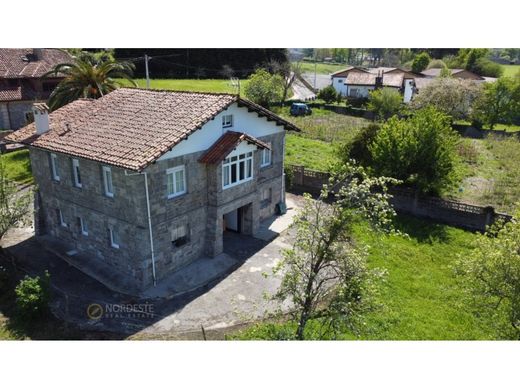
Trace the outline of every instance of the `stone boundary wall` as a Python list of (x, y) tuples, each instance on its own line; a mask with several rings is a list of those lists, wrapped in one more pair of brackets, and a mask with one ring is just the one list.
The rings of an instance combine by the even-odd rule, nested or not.
[[(393, 196), (391, 202), (397, 212), (409, 214), (421, 218), (426, 218), (449, 225), (460, 227), (471, 230), (484, 231), (486, 227), (498, 221), (502, 221), (506, 222), (512, 219), (510, 215), (494, 211), (494, 207), (473, 205), (460, 202), (443, 199), (437, 197), (423, 196), (418, 195), (413, 189), (401, 188), (393, 188), (390, 192)], [(289, 165), (285, 167), (292, 172), (291, 177), (290, 188), (297, 191), (308, 192), (314, 195), (318, 195), (321, 190), (323, 184), (328, 183), (329, 175), (327, 172), (321, 172), (307, 169), (302, 166)]]

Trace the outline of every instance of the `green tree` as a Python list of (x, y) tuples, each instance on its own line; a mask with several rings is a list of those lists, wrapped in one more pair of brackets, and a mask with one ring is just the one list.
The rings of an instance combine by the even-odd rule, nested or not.
[(381, 120), (386, 119), (398, 113), (401, 107), (403, 100), (402, 96), (398, 91), (393, 88), (389, 88), (385, 87), (385, 88), (375, 90), (370, 92), (367, 106), (369, 110), (373, 112), (377, 118)]
[(495, 82), (485, 84), (483, 92), (475, 102), (473, 108), (473, 120), (480, 123), (488, 125), (492, 130), (497, 123), (510, 124), (518, 113), (520, 109), (520, 78), (501, 77)]
[(0, 241), (10, 228), (14, 227), (27, 216), (31, 202), (32, 191), (21, 192), (12, 181), (7, 178), (5, 166), (2, 159), (0, 162)]
[(480, 96), (482, 89), (481, 85), (471, 81), (451, 77), (447, 78), (441, 77), (433, 80), (428, 85), (421, 89), (420, 93), (413, 99), (409, 106), (412, 110), (416, 110), (431, 106), (444, 113), (452, 117), (453, 120), (469, 119), (472, 112), (472, 107), (476, 99)]
[(512, 328), (515, 338), (520, 339), (520, 210), (515, 213), (514, 219), (501, 227), (497, 226), (492, 227), (484, 234), (477, 237), (475, 244), (475, 248), (472, 253), (459, 260), (456, 268), (469, 292), (470, 296), (474, 298), (479, 309), (490, 311), (497, 319), (494, 323), (500, 326), (505, 318)]
[(459, 159), (457, 152), (457, 147), (460, 137), (450, 126), (451, 118), (445, 114), (432, 107), (427, 107), (416, 112), (409, 119), (400, 119), (394, 116), (384, 123), (369, 147), (372, 161), (372, 169), (377, 176), (391, 176), (417, 188), (420, 192), (439, 194), (456, 183)]
[(277, 74), (273, 75), (268, 72), (264, 69), (259, 69), (248, 78), (249, 82), (245, 88), (245, 94), (247, 98), (260, 105), (266, 108), (269, 108), (270, 104), (276, 101), (280, 101), (283, 96), (283, 80), (281, 76)]
[(118, 79), (122, 79), (129, 80), (134, 86), (138, 86), (131, 78), (134, 67), (133, 64), (125, 62), (117, 62), (108, 58), (102, 57), (98, 59), (89, 53), (83, 53), (75, 57), (74, 62), (57, 64), (53, 69), (41, 77), (56, 76), (60, 75), (65, 77), (53, 91), (49, 100), (49, 106), (53, 110), (58, 108), (80, 98), (91, 98), (96, 99), (116, 89), (122, 85)]
[[(366, 262), (367, 250), (355, 243), (352, 237), (353, 221), (369, 221), (374, 228), (379, 229), (387, 227), (394, 213), (389, 203), (389, 197), (386, 192), (387, 184), (396, 182), (389, 178), (370, 178), (362, 168), (349, 165), (345, 165), (339, 168), (328, 186), (325, 186), (317, 202), (307, 195), (301, 210), (295, 218), (292, 226), (295, 232), (292, 248), (283, 251), (283, 258), (274, 271), (283, 275), (279, 289), (273, 298), (281, 303), (289, 301), (292, 309), (290, 314), (297, 327), (294, 337), (300, 340), (311, 337), (306, 330), (308, 322), (312, 320), (331, 330), (337, 329), (339, 324), (350, 327), (356, 327), (363, 313), (372, 308), (374, 292), (381, 272), (368, 267)], [(322, 201), (334, 194), (335, 200), (329, 203)]]
[(422, 52), (414, 57), (412, 65), (412, 72), (417, 73), (419, 73), (423, 71), (427, 68), (430, 61), (430, 57), (426, 52)]
[(43, 278), (38, 277), (30, 277), (26, 275), (15, 288), (16, 299), (20, 316), (25, 319), (32, 319), (44, 315), (48, 308), (50, 289), (50, 274), (46, 271)]
[(318, 98), (323, 100), (328, 104), (333, 103), (331, 102), (337, 101), (338, 95), (335, 89), (332, 85), (330, 85), (320, 90), (317, 96)]

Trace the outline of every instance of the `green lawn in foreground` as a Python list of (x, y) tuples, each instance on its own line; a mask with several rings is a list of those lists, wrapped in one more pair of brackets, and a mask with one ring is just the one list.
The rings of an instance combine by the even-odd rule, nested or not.
[(7, 177), (21, 185), (26, 184), (32, 183), (33, 181), (29, 156), (29, 151), (25, 149), (5, 154), (0, 157), (2, 161), (5, 165), (5, 169), (7, 173)]
[[(229, 80), (223, 79), (150, 79), (150, 88), (155, 89), (175, 90), (182, 91), (212, 92), (223, 93), (237, 93), (236, 88), (231, 85)], [(146, 79), (135, 79), (141, 89), (146, 87)], [(242, 90), (247, 84), (248, 80), (240, 80)], [(120, 80), (125, 86), (131, 86), (131, 83), (125, 80)]]
[[(474, 308), (459, 283), (452, 267), (458, 256), (467, 255), (471, 249), (474, 241), (474, 233), (409, 217), (398, 217), (397, 227), (410, 236), (393, 236), (389, 237), (370, 232), (363, 226), (356, 226), (355, 235), (358, 242), (369, 246), (369, 266), (387, 269), (387, 276), (380, 286), (380, 302), (384, 305), (380, 309), (367, 315), (365, 319), (366, 324), (357, 336), (346, 330), (340, 335), (339, 339), (408, 340), (440, 340), (493, 339), (497, 337), (490, 318), (484, 316), (479, 318), (475, 314)], [(283, 329), (291, 328), (290, 324), (277, 324), (261, 323), (231, 336), (242, 339), (258, 339), (269, 338)]]

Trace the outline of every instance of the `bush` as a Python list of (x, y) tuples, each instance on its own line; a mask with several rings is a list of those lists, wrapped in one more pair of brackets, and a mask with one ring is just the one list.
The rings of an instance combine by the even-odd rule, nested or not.
[(487, 58), (483, 58), (476, 59), (476, 61), (472, 69), (473, 72), (482, 76), (499, 78), (503, 74), (503, 69), (500, 64), (494, 62)]
[(417, 73), (419, 73), (423, 71), (427, 68), (430, 61), (430, 57), (429, 56), (426, 52), (419, 53), (421, 54), (416, 55), (413, 61), (412, 66), (412, 72)]
[(338, 95), (336, 91), (332, 85), (330, 85), (320, 90), (317, 96), (318, 98), (323, 100), (328, 104), (329, 104), (337, 100)]
[(438, 68), (442, 69), (442, 68), (446, 67), (446, 65), (444, 61), (440, 59), (434, 59), (428, 64), (427, 68), (430, 69), (434, 68)]
[(398, 113), (402, 103), (402, 97), (398, 91), (392, 88), (386, 88), (378, 89), (370, 92), (367, 108), (375, 114), (376, 118), (381, 120), (386, 119)]
[(354, 159), (359, 164), (366, 167), (372, 164), (371, 154), (369, 148), (376, 136), (380, 128), (379, 124), (370, 124), (359, 131), (352, 140), (353, 141), (344, 144), (338, 149), (339, 157), (344, 163), (348, 163), (350, 159)]
[(259, 69), (248, 78), (249, 82), (245, 88), (245, 93), (246, 97), (265, 108), (269, 108), (270, 104), (281, 100), (283, 96), (283, 78), (279, 75), (272, 75), (264, 69)]
[(286, 188), (290, 189), (292, 187), (294, 178), (294, 173), (292, 167), (288, 166), (285, 166), (284, 169), (285, 178), (285, 182)]
[(43, 278), (25, 276), (25, 279), (21, 280), (15, 289), (17, 303), (20, 316), (23, 318), (31, 319), (43, 316), (48, 311), (50, 280), (50, 274), (46, 271)]
[(395, 116), (383, 124), (369, 147), (372, 161), (371, 165), (374, 171), (375, 175), (393, 177), (413, 186), (423, 193), (441, 194), (443, 190), (451, 189), (458, 179), (459, 157), (457, 153), (457, 146), (461, 137), (450, 127), (451, 117), (431, 107), (417, 111), (412, 117), (405, 119), (400, 119)]

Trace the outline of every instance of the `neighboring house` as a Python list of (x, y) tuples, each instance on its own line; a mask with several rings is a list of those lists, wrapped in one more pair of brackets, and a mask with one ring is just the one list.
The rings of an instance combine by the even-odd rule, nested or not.
[(35, 122), (7, 137), (12, 141), (28, 145), (34, 177), (38, 187), (36, 235), (47, 234), (75, 250), (90, 263), (86, 265), (94, 274), (100, 270), (114, 278), (128, 278), (136, 289), (142, 290), (202, 256), (213, 257), (223, 252), (223, 235), (225, 230), (233, 230), (243, 234), (254, 235), (263, 219), (273, 216), (285, 199), (283, 170), (285, 130), (300, 130), (295, 126), (267, 110), (235, 95), (206, 93), (163, 91), (121, 88), (97, 100), (79, 99), (49, 114), (44, 104), (34, 104)]
[(375, 89), (384, 87), (393, 88), (403, 94), (403, 101), (409, 102), (413, 94), (413, 80), (418, 75), (396, 68), (387, 68), (383, 67), (375, 68), (349, 67), (331, 75), (332, 84), (336, 91), (346, 97), (357, 98), (368, 98), (370, 91)]
[[(464, 69), (450, 69), (452, 77), (457, 78), (469, 80), (479, 80), (483, 82), (484, 78), (476, 74)], [(434, 78), (439, 77), (442, 69), (438, 68), (433, 68), (425, 70), (420, 74), (428, 78)]]
[(70, 62), (71, 58), (69, 54), (59, 49), (0, 49), (0, 129), (17, 129), (32, 121), (32, 103), (40, 101), (45, 101), (62, 78), (58, 77), (52, 77), (40, 78), (59, 63)]

